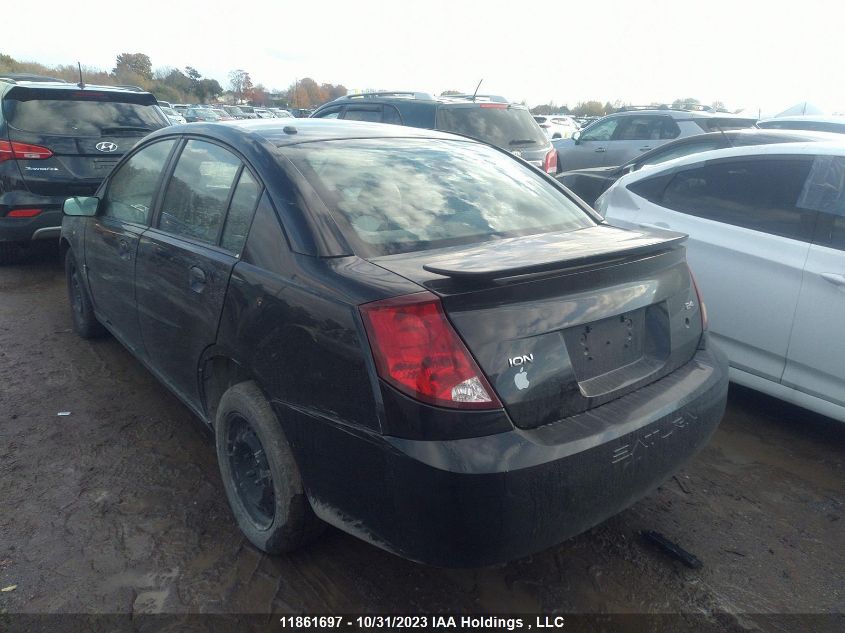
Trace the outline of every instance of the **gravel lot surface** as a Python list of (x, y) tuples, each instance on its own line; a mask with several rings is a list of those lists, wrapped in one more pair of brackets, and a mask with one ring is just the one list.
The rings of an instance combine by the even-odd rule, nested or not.
[[(281, 557), (263, 556), (241, 537), (225, 500), (210, 437), (184, 406), (113, 339), (85, 342), (72, 333), (63, 274), (53, 255), (0, 269), (0, 589), (17, 586), (0, 594), (0, 613), (366, 613), (370, 612), (523, 613), (680, 613), (691, 631), (704, 620), (719, 630), (795, 630), (785, 619), (764, 614), (845, 613), (845, 426), (744, 389), (732, 387), (726, 417), (711, 443), (682, 472), (628, 510), (584, 534), (534, 556), (494, 568), (455, 571), (425, 567), (400, 559), (334, 529), (308, 550)], [(640, 530), (656, 530), (696, 555), (705, 566), (691, 570), (642, 540)], [(845, 625), (842, 617), (821, 622)]]

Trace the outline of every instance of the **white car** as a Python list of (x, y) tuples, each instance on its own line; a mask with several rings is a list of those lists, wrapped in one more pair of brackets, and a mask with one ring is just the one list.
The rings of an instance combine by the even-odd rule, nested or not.
[(757, 122), (757, 127), (768, 129), (802, 130), (828, 132), (845, 134), (845, 116), (798, 115), (793, 116), (786, 116), (762, 120)]
[(537, 115), (533, 117), (545, 133), (551, 139), (566, 139), (571, 137), (573, 133), (579, 130), (580, 126), (571, 117), (564, 115)]
[(160, 104), (160, 108), (165, 115), (172, 124), (183, 124), (187, 122), (184, 116), (172, 107), (168, 106), (161, 106)]
[(668, 229), (688, 234), (687, 258), (697, 279), (709, 314), (712, 339), (727, 353), (731, 363), (731, 380), (845, 422), (845, 339), (841, 329), (845, 320), (845, 140), (837, 142), (779, 144), (722, 149), (688, 156), (624, 176), (596, 200), (596, 209), (614, 226)]

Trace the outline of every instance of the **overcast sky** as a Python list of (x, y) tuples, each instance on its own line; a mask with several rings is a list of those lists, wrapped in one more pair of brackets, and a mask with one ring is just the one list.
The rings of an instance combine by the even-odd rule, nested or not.
[(715, 0), (702, 2), (644, 0), (560, 2), (401, 0), (199, 1), (94, 2), (87, 0), (42, 0), (38, 2), (14, 2), (0, 45), (0, 51), (19, 59), (51, 64), (76, 62), (111, 70), (118, 52), (143, 52), (150, 56), (154, 67), (191, 65), (228, 87), (228, 71), (242, 67), (267, 88), (285, 88), (297, 78), (309, 76), (320, 82), (341, 83), (352, 90), (372, 88), (439, 92), (449, 89), (471, 91), (482, 77), (482, 90), (534, 105), (551, 101), (572, 106), (580, 100), (622, 101), (638, 104), (694, 97), (706, 104), (718, 99), (732, 109), (743, 107), (772, 114), (806, 99), (831, 112), (845, 112), (845, 57), (841, 44), (845, 4), (808, 0), (790, 4)]

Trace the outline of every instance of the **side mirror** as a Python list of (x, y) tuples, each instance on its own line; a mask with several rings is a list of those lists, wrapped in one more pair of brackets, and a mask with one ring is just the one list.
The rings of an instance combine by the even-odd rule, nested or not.
[(581, 136), (581, 131), (579, 130), (573, 133), (571, 137), (576, 145), (579, 144)]
[(73, 197), (65, 200), (62, 209), (64, 214), (70, 216), (95, 216), (97, 212), (99, 203), (99, 199), (95, 197)]

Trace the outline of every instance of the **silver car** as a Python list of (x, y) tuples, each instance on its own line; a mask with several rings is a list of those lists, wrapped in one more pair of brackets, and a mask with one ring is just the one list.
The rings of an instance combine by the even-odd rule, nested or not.
[(558, 154), (558, 172), (589, 168), (618, 166), (646, 152), (675, 139), (715, 131), (753, 127), (757, 119), (727, 114), (666, 108), (662, 109), (633, 109), (606, 116), (573, 135), (571, 139), (555, 139), (553, 144)]

